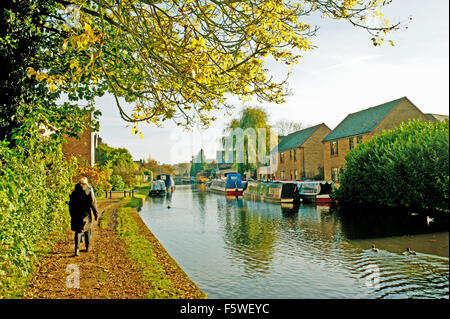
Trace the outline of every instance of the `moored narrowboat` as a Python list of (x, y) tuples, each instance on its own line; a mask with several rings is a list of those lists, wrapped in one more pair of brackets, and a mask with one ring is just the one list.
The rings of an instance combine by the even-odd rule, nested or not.
[(243, 187), (241, 175), (238, 173), (228, 173), (225, 179), (216, 179), (212, 180), (209, 186), (209, 190), (221, 193), (225, 193), (228, 196), (242, 196), (243, 192)]
[(171, 175), (169, 174), (160, 174), (158, 175), (157, 176), (157, 180), (162, 180), (165, 184), (166, 191), (169, 193), (172, 193), (175, 189), (175, 184), (173, 179)]
[(293, 203), (295, 198), (294, 197), (296, 186), (296, 182), (282, 181), (248, 181), (247, 187), (244, 193), (244, 198), (258, 201), (262, 201), (284, 203)]
[(315, 203), (319, 205), (323, 204), (328, 205), (336, 203), (336, 202), (331, 196), (333, 189), (333, 183), (328, 181), (303, 181), (301, 182), (297, 182), (297, 186), (295, 194), (295, 198), (301, 202), (310, 202)]
[(164, 196), (166, 193), (166, 186), (163, 180), (162, 180), (159, 179), (152, 182), (152, 187), (150, 191), (149, 192), (149, 196), (153, 197)]

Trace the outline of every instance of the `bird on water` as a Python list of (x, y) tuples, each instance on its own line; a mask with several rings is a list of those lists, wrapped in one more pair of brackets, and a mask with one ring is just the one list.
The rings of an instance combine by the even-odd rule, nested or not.
[(372, 250), (373, 252), (377, 252), (378, 254), (379, 250), (379, 249), (374, 246), (376, 245), (372, 244)]
[(412, 250), (409, 248), (406, 249), (406, 254), (409, 255), (416, 255), (416, 252)]

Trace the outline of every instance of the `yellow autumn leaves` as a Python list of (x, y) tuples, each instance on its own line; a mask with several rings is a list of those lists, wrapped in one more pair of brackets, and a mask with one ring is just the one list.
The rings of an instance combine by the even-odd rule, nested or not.
[[(79, 9), (79, 28), (72, 28), (60, 23), (60, 28), (66, 36), (60, 38), (61, 47), (54, 49), (61, 57), (60, 63), (47, 73), (29, 70), (40, 81), (47, 81), (50, 89), (63, 86), (68, 91), (81, 85), (94, 87), (100, 84), (116, 96), (116, 102), (122, 117), (129, 122), (147, 122), (159, 125), (170, 118), (180, 125), (189, 126), (197, 122), (207, 126), (214, 118), (209, 112), (226, 107), (226, 97), (231, 94), (244, 99), (256, 98), (262, 101), (282, 103), (287, 92), (286, 84), (282, 81), (276, 82), (267, 75), (266, 59), (271, 56), (276, 60), (290, 65), (300, 60), (299, 52), (313, 49), (310, 25), (299, 20), (305, 12), (335, 10), (341, 18), (358, 15), (364, 19), (364, 0), (323, 1), (319, 3), (306, 1), (256, 0), (215, 1), (205, 0), (163, 0), (157, 1), (117, 0), (71, 0)], [(120, 98), (137, 105), (131, 114), (126, 113), (120, 102)], [(368, 1), (367, 8), (373, 9), (377, 2)]]

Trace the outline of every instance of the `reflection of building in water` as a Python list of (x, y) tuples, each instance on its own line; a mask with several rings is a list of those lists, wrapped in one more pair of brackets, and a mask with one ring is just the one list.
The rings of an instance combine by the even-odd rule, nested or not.
[(229, 199), (224, 207), (220, 204), (218, 199), (218, 209), (223, 211), (225, 207), (225, 214), (219, 214), (219, 222), (223, 230), (223, 234), (226, 252), (230, 255), (230, 260), (238, 260), (238, 265), (243, 265), (245, 274), (249, 277), (256, 277), (261, 273), (269, 273), (270, 268), (274, 257), (275, 249), (275, 245), (278, 239), (279, 224), (274, 222), (273, 217), (273, 210), (274, 206), (266, 208), (266, 212), (255, 210), (252, 206), (253, 202), (244, 201), (240, 199), (233, 200)]

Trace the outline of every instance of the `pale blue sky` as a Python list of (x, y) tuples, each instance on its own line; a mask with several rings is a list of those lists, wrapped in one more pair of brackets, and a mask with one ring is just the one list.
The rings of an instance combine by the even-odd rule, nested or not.
[[(332, 130), (347, 114), (405, 96), (425, 113), (449, 114), (449, 0), (394, 0), (384, 13), (392, 21), (406, 21), (409, 29), (395, 33), (387, 37), (395, 41), (395, 47), (388, 44), (378, 47), (374, 47), (367, 32), (355, 28), (343, 21), (339, 22), (317, 19), (320, 29), (313, 41), (318, 48), (304, 54), (304, 58), (295, 66), (290, 77), (289, 86), (293, 93), (283, 105), (262, 105), (270, 115), (271, 123), (283, 118), (313, 125), (325, 122)], [(172, 164), (190, 160), (193, 153), (198, 151), (203, 147), (208, 158), (213, 158), (218, 147), (217, 141), (224, 126), (231, 118), (218, 113), (219, 118), (210, 129), (202, 132), (196, 131), (188, 134), (168, 121), (163, 129), (141, 124), (140, 128), (144, 136), (142, 140), (131, 134), (131, 130), (120, 117), (112, 97), (106, 96), (98, 99), (96, 105), (104, 113), (100, 119), (100, 133), (105, 143), (115, 147), (126, 147), (136, 160), (151, 157), (161, 162)], [(274, 75), (287, 70), (281, 65), (270, 63), (269, 68)], [(245, 105), (239, 101), (232, 101), (236, 107), (235, 114)], [(246, 105), (261, 105), (255, 101)]]

